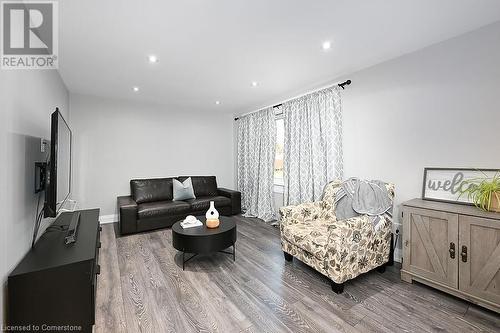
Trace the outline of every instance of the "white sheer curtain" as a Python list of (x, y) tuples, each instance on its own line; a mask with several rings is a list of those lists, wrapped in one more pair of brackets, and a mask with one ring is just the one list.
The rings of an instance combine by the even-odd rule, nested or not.
[(321, 198), (325, 185), (330, 181), (336, 179), (342, 179), (343, 173), (342, 134), (342, 109), (340, 91), (338, 85), (283, 103), (282, 107), (285, 125), (284, 162), (284, 205), (293, 205), (305, 202), (315, 201)]
[(242, 209), (245, 211), (244, 216), (257, 217), (262, 219), (267, 222), (276, 219), (273, 190), (274, 164), (276, 140), (276, 130), (275, 115), (272, 107), (264, 110), (240, 117), (237, 123), (238, 133), (238, 148), (237, 155), (238, 169), (237, 173), (238, 183), (238, 188), (242, 195)]

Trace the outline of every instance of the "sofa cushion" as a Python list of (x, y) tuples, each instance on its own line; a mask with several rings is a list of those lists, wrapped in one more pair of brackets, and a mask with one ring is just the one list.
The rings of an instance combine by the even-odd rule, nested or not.
[(330, 228), (333, 223), (329, 220), (320, 218), (320, 219), (313, 220), (303, 223), (292, 224), (284, 225), (282, 235), (287, 241), (307, 252), (319, 259), (325, 259), (326, 253), (327, 251), (330, 232)]
[(159, 201), (157, 202), (143, 203), (138, 205), (138, 213), (139, 219), (158, 217), (168, 215), (179, 215), (189, 213), (191, 209), (189, 204), (185, 202), (181, 201)]
[[(191, 176), (195, 197), (218, 196), (216, 177), (214, 176)], [(181, 176), (177, 178), (182, 182), (190, 176)]]
[(158, 178), (156, 179), (136, 179), (130, 181), (131, 191), (132, 196), (135, 201), (139, 204), (148, 202), (163, 201), (173, 200), (172, 178)]
[(187, 200), (185, 201), (190, 204), (192, 212), (193, 211), (201, 211), (208, 210), (210, 205), (210, 201), (214, 201), (215, 208), (217, 209), (222, 207), (231, 206), (231, 201), (229, 198), (221, 196), (217, 196), (213, 197), (201, 197), (193, 199)]

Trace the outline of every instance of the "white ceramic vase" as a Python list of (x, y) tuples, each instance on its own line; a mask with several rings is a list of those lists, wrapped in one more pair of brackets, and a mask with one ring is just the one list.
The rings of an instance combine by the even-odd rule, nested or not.
[(214, 201), (210, 201), (210, 206), (209, 210), (206, 213), (206, 218), (207, 220), (211, 220), (218, 219), (219, 218), (219, 214), (217, 210), (215, 208)]

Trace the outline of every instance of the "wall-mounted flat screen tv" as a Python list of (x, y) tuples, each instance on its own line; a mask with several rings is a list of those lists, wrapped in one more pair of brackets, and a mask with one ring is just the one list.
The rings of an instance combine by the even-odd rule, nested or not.
[(56, 217), (59, 209), (63, 206), (66, 200), (68, 199), (71, 192), (71, 162), (72, 140), (72, 133), (70, 128), (60, 112), (57, 108), (51, 115), (51, 148), (48, 168), (47, 169), (47, 179), (44, 210), (44, 217)]

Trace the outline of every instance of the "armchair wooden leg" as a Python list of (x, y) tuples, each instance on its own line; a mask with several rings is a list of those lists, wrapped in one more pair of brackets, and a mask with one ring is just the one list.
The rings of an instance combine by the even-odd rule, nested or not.
[(384, 273), (386, 270), (387, 263), (385, 264), (383, 264), (383, 265), (376, 268), (377, 272), (382, 273)]
[(341, 294), (344, 290), (344, 283), (338, 284), (333, 281), (331, 281), (331, 287), (333, 291), (337, 294)]
[(288, 253), (283, 251), (284, 257), (286, 261), (291, 262), (293, 260), (293, 256), (292, 255)]

